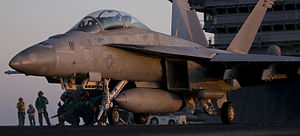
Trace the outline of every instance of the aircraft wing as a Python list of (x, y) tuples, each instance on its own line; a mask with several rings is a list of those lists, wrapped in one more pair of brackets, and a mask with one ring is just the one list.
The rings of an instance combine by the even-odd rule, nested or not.
[(252, 63), (259, 62), (295, 62), (300, 62), (300, 57), (282, 56), (267, 55), (251, 54), (241, 54), (223, 53), (217, 53), (211, 60), (211, 62), (254, 62)]
[(106, 45), (106, 46), (118, 48), (142, 53), (146, 53), (152, 55), (154, 55), (160, 57), (190, 57), (196, 59), (208, 59), (212, 62), (223, 62), (227, 63), (234, 62), (251, 62), (255, 63), (264, 62), (274, 63), (277, 62), (281, 63), (288, 62), (300, 62), (300, 57), (282, 56), (267, 55), (251, 54), (246, 54), (224, 53), (219, 52), (221, 51), (211, 49), (213, 50), (204, 49), (201, 47), (191, 47), (169, 46), (165, 46), (143, 45), (139, 45), (119, 44), (110, 44)]
[(154, 55), (160, 57), (189, 57), (203, 59), (212, 59), (210, 58), (214, 56), (214, 53), (206, 50), (200, 49), (203, 47), (189, 47), (171, 46), (163, 46), (145, 45), (137, 45), (119, 44), (107, 44), (106, 46), (118, 48), (127, 50), (132, 51), (143, 53), (148, 53), (146, 54)]
[[(166, 57), (177, 58), (181, 59), (190, 60), (196, 63), (202, 62), (198, 60), (204, 60), (210, 69), (211, 73), (218, 73), (222, 76), (224, 75), (223, 79), (232, 79), (232, 88), (221, 87), (217, 88), (215, 87), (220, 85), (220, 82), (209, 82), (199, 79), (199, 81), (205, 90), (210, 90), (211, 88), (218, 89), (225, 92), (233, 89), (239, 88), (239, 86), (248, 86), (260, 84), (261, 82), (268, 80), (279, 79), (283, 79), (288, 78), (289, 75), (300, 75), (300, 57), (282, 56), (265, 55), (251, 54), (240, 54), (230, 53), (218, 50), (198, 47), (183, 47), (165, 46), (143, 45), (135, 45), (113, 44), (109, 44), (108, 47), (112, 47), (117, 48), (136, 53), (141, 53), (141, 55), (147, 54), (153, 57)], [(221, 64), (226, 64), (232, 68), (228, 70), (225, 70), (224, 74), (219, 71), (224, 71), (224, 65)], [(235, 83), (236, 78), (239, 84)], [(209, 64), (206, 62), (213, 62)]]

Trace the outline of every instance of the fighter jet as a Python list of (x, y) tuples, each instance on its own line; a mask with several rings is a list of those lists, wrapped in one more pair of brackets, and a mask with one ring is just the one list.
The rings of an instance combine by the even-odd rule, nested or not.
[(209, 48), (201, 25), (195, 11), (190, 9), (187, 0), (173, 0), (172, 17), (172, 36), (153, 31), (133, 16), (121, 11), (113, 10), (99, 10), (88, 15), (66, 33), (50, 37), (49, 39), (32, 46), (20, 52), (9, 62), (9, 66), (19, 72), (29, 75), (46, 77), (50, 83), (60, 83), (64, 90), (102, 90), (103, 99), (99, 108), (100, 112), (98, 118), (110, 118), (112, 124), (119, 122), (119, 116), (117, 108), (126, 110), (134, 113), (135, 123), (144, 123), (151, 114), (173, 113), (183, 110), (192, 114), (199, 111), (215, 116), (220, 115), (224, 124), (232, 124), (234, 120), (234, 106), (226, 97), (227, 92), (243, 87), (285, 78), (292, 79), (300, 74), (299, 62), (300, 58), (296, 57), (248, 54), (250, 48), (257, 32), (268, 8), (272, 8), (275, 0), (259, 0), (257, 4), (227, 49), (221, 50)]

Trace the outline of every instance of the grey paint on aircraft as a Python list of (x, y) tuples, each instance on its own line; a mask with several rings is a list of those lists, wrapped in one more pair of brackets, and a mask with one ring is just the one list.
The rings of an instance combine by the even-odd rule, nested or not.
[[(195, 12), (187, 12), (187, 0), (182, 1), (174, 0), (173, 2), (176, 12), (181, 12), (180, 16), (172, 19), (173, 26), (185, 25), (179, 29), (179, 34), (174, 33), (175, 28), (172, 28), (172, 36), (165, 35), (151, 30), (133, 17), (121, 11), (109, 10), (103, 10), (94, 12), (86, 17), (69, 31), (64, 34), (51, 37), (47, 40), (26, 49), (19, 53), (10, 61), (9, 65), (14, 69), (27, 75), (42, 76), (49, 78), (72, 79), (73, 87), (76, 78), (82, 78), (87, 79), (89, 74), (96, 73), (101, 76), (105, 85), (104, 93), (106, 97), (110, 97), (108, 87), (109, 79), (117, 81), (144, 82), (153, 82), (162, 88), (155, 90), (147, 88), (135, 88), (121, 92), (120, 97), (117, 97), (120, 105), (130, 110), (137, 112), (153, 112), (157, 113), (174, 112), (180, 109), (183, 103), (186, 104), (188, 110), (194, 110), (196, 97), (207, 103), (207, 99), (214, 98), (219, 99), (218, 103), (227, 101), (225, 93), (239, 87), (264, 80), (284, 78), (289, 78), (285, 75), (295, 75), (299, 74), (299, 58), (295, 57), (262, 55), (253, 55), (247, 54), (250, 48), (249, 43), (253, 42), (252, 36), (256, 35), (257, 30), (266, 11), (273, 4), (274, 0), (260, 0), (247, 20), (241, 30), (226, 51), (208, 48), (197, 43), (205, 43), (204, 38), (197, 39), (197, 31), (191, 29), (199, 28), (203, 31), (199, 23), (190, 23), (197, 17)], [(111, 102), (104, 98), (102, 102), (108, 104), (104, 106), (107, 111), (111, 106)], [(184, 101), (178, 100), (178, 96), (183, 97)], [(156, 100), (154, 95), (161, 98)], [(160, 103), (164, 108), (159, 107)], [(63, 85), (66, 81), (61, 81)], [(141, 106), (146, 101), (148, 103)], [(258, 15), (259, 19), (255, 20)]]

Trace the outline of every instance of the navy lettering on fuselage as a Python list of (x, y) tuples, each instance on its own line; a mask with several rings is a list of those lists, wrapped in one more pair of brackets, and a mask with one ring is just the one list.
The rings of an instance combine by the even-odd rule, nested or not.
[(68, 41), (69, 46), (71, 51), (73, 51), (75, 49), (74, 42), (75, 41)]

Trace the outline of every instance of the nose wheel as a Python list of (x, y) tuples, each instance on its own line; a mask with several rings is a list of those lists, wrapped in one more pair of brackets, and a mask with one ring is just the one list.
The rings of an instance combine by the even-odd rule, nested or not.
[(119, 108), (112, 108), (108, 113), (108, 119), (109, 123), (113, 125), (117, 125), (119, 123), (120, 119), (120, 115), (118, 109)]
[(233, 124), (234, 122), (235, 113), (233, 104), (231, 103), (233, 102), (228, 101), (224, 103), (223, 104), (221, 108), (221, 119), (224, 124)]

